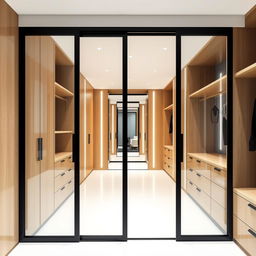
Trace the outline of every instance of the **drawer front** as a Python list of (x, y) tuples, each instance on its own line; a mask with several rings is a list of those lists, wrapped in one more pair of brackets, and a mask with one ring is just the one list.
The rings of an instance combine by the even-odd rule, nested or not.
[(234, 238), (240, 245), (243, 248), (251, 255), (256, 255), (256, 231), (254, 230), (253, 230), (243, 222), (235, 216), (234, 217), (233, 221), (234, 231)]
[(191, 169), (190, 168), (195, 170), (196, 168), (196, 162), (194, 158), (190, 156), (187, 156), (187, 169)]
[(226, 190), (212, 182), (211, 183), (211, 197), (216, 201), (223, 207), (226, 208)]
[(227, 186), (227, 174), (226, 169), (222, 169), (212, 166), (211, 167), (211, 180), (216, 184), (220, 186), (225, 189)]
[(250, 202), (236, 194), (235, 192), (234, 195), (234, 214), (253, 229), (256, 230), (256, 205), (250, 203)]
[(216, 200), (211, 199), (211, 214), (212, 218), (216, 221), (223, 230), (226, 231), (227, 226), (226, 209), (224, 208), (215, 201)]
[(210, 179), (210, 175), (211, 171), (210, 166), (208, 165), (204, 162), (198, 159), (194, 159), (194, 161), (195, 169), (202, 175), (209, 179)]
[(69, 160), (68, 158), (64, 158), (66, 159), (62, 159), (61, 161), (55, 163), (55, 176), (57, 176), (61, 174), (62, 174), (62, 172), (68, 169), (70, 165)]
[(196, 180), (196, 176), (195, 178), (196, 172), (196, 171), (191, 168), (190, 167), (187, 171), (187, 178), (194, 183)]
[(196, 185), (206, 193), (209, 195), (210, 195), (211, 184), (210, 180), (205, 177), (197, 171), (195, 173), (194, 182)]
[(72, 170), (71, 168), (67, 170), (62, 172), (61, 174), (56, 177), (55, 178), (55, 192), (59, 190), (62, 187), (71, 179), (72, 179), (74, 174), (73, 173), (73, 168)]
[(211, 200), (209, 196), (201, 189), (197, 187), (195, 189), (195, 198), (199, 204), (208, 214), (210, 214), (211, 202)]
[(60, 188), (55, 194), (55, 209), (60, 206), (63, 201), (73, 192), (74, 188), (74, 183), (73, 179), (70, 179), (67, 183)]

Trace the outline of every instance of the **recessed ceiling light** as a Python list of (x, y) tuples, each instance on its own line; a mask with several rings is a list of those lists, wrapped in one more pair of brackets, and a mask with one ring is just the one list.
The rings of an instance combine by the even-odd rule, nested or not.
[(100, 47), (98, 47), (97, 50), (100, 51), (103, 49)]
[(109, 72), (110, 70), (109, 69), (105, 69), (105, 72)]
[(152, 71), (155, 73), (158, 71), (155, 69)]
[(163, 50), (166, 51), (169, 49), (166, 47), (164, 47)]
[(130, 55), (129, 54), (129, 58), (132, 58), (134, 56)]

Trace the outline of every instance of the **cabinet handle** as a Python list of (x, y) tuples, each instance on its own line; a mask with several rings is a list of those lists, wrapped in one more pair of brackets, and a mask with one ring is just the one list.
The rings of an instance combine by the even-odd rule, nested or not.
[(64, 159), (60, 161), (62, 162), (61, 163), (65, 162), (65, 159)]
[(170, 159), (170, 157), (167, 158)]
[(67, 170), (69, 171), (67, 172), (69, 172), (73, 169), (71, 168)]
[(201, 163), (201, 161), (199, 160), (195, 160), (199, 163)]
[(253, 230), (249, 229), (248, 228), (248, 232), (253, 236), (256, 238), (256, 234)]
[(256, 210), (256, 206), (252, 205), (254, 204), (249, 203), (248, 206), (249, 207), (253, 209), (254, 210)]
[(65, 187), (64, 185), (61, 189), (62, 192), (65, 188)]
[(193, 172), (193, 169), (189, 168), (189, 171)]
[(168, 165), (168, 168), (170, 168), (170, 165)]
[(61, 176), (64, 176), (65, 174), (65, 172), (61, 173)]
[(192, 160), (194, 158), (190, 157), (188, 158)]
[[(90, 144), (90, 132), (88, 135), (88, 144)], [(111, 132), (110, 134), (110, 141), (111, 139)]]
[(197, 186), (196, 190), (200, 192), (201, 192), (201, 188), (200, 190)]
[(194, 184), (190, 181), (188, 182), (192, 185)]
[(72, 181), (71, 180), (67, 183), (70, 184)]
[(199, 173), (195, 174), (199, 177), (201, 177), (201, 175)]
[(219, 172), (221, 172), (221, 169), (219, 168), (214, 167), (216, 168), (213, 169)]
[(38, 152), (38, 158), (37, 156), (38, 161), (43, 160), (43, 138), (37, 138)]

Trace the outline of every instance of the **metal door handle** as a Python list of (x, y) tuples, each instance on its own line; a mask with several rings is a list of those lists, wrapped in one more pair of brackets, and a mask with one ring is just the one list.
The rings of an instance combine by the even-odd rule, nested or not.
[(256, 206), (250, 203), (249, 202), (248, 207), (249, 207), (256, 211)]

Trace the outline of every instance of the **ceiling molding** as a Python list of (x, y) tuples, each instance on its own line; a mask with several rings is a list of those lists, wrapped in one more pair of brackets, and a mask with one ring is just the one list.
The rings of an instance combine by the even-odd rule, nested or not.
[(19, 15), (19, 26), (22, 27), (88, 27), (245, 27), (245, 19), (244, 15)]

